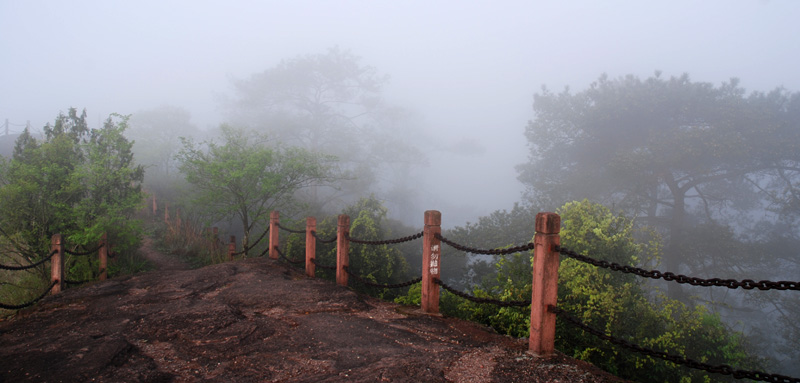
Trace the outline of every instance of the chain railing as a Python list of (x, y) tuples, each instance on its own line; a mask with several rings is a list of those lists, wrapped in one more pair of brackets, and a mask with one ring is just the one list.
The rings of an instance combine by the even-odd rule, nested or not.
[[(595, 259), (575, 252), (559, 245), (560, 217), (552, 213), (541, 213), (537, 216), (535, 241), (523, 245), (504, 248), (482, 249), (463, 245), (442, 236), (440, 226), (440, 213), (430, 210), (426, 215), (425, 228), (422, 232), (399, 238), (383, 240), (369, 240), (351, 237), (349, 232), (350, 224), (349, 217), (340, 214), (336, 238), (321, 238), (316, 231), (316, 220), (309, 217), (305, 231), (287, 228), (279, 224), (277, 211), (272, 213), (270, 226), (277, 232), (270, 235), (270, 243), (262, 256), (272, 249), (271, 258), (280, 259), (292, 264), (306, 263), (306, 273), (314, 278), (314, 267), (336, 271), (336, 284), (347, 286), (348, 277), (365, 286), (387, 289), (408, 287), (422, 282), (422, 308), (424, 312), (438, 313), (439, 288), (475, 303), (496, 305), (500, 307), (531, 307), (531, 329), (535, 327), (537, 331), (531, 331), (529, 340), (531, 352), (541, 355), (550, 355), (554, 350), (555, 326), (556, 316), (602, 339), (640, 353), (711, 373), (730, 375), (736, 378), (750, 379), (771, 382), (785, 382), (800, 383), (796, 378), (756, 371), (738, 370), (726, 365), (713, 365), (639, 346), (589, 327), (557, 308), (557, 296), (556, 292), (559, 255), (615, 271), (630, 273), (643, 277), (701, 286), (719, 286), (733, 289), (786, 290), (800, 290), (800, 282), (788, 281), (763, 281), (711, 278), (705, 279), (655, 270), (651, 270)], [(503, 255), (529, 251), (534, 251), (533, 263), (532, 299), (515, 301), (475, 296), (447, 285), (440, 277), (441, 263), (441, 243), (445, 243), (456, 250), (474, 254)], [(362, 277), (350, 269), (348, 252), (350, 243), (375, 246), (403, 243), (423, 238), (423, 272), (421, 277), (403, 283), (385, 284)], [(291, 260), (279, 249), (277, 229), (296, 234), (306, 234), (306, 259)], [(336, 264), (331, 266), (318, 263), (315, 253), (316, 242), (327, 243), (336, 243)], [(266, 236), (266, 231), (258, 240)]]
[(476, 303), (485, 304), (492, 304), (501, 307), (526, 307), (531, 305), (531, 300), (515, 301), (505, 301), (491, 298), (477, 297), (463, 292), (448, 285), (436, 277), (433, 282), (451, 293), (460, 297)]
[(750, 371), (735, 369), (727, 365), (713, 365), (676, 355), (650, 349), (604, 333), (585, 324), (565, 311), (557, 307), (549, 306), (548, 311), (553, 313), (574, 326), (599, 338), (641, 354), (659, 358), (673, 363), (708, 372), (726, 375), (730, 375), (737, 379), (749, 379), (758, 381), (782, 383), (800, 383), (800, 379), (790, 377), (776, 374), (771, 374), (759, 371)]
[(371, 287), (384, 288), (401, 288), (410, 286), (415, 284), (421, 282), (422, 278), (418, 278), (408, 281), (400, 283), (394, 284), (382, 284), (370, 281), (362, 277), (357, 274), (350, 271), (349, 266), (345, 266), (344, 269), (347, 273), (359, 282), (363, 284)]
[(322, 243), (333, 243), (337, 241), (337, 238), (335, 237), (328, 239), (320, 237), (316, 232), (317, 231), (311, 231), (311, 235), (318, 241)]
[(469, 253), (488, 255), (504, 255), (533, 250), (534, 248), (534, 244), (530, 243), (523, 245), (506, 248), (488, 249), (481, 249), (468, 247), (447, 239), (439, 234), (437, 234), (436, 238), (454, 248), (457, 250)]
[(239, 252), (234, 252), (229, 255), (233, 256), (236, 256), (244, 254), (248, 252), (257, 246), (269, 232), (269, 227), (267, 227), (267, 228), (252, 245), (250, 245)]
[(299, 264), (305, 262), (305, 260), (304, 259), (298, 260), (292, 260), (287, 257), (280, 249), (281, 248), (276, 247), (275, 249), (278, 253), (280, 258), (291, 264)]
[(596, 259), (578, 253), (558, 245), (554, 250), (561, 254), (573, 259), (599, 267), (605, 268), (610, 270), (634, 274), (642, 277), (656, 279), (663, 279), (666, 281), (673, 281), (680, 284), (686, 284), (706, 287), (713, 286), (726, 287), (732, 289), (740, 288), (747, 290), (757, 289), (762, 290), (800, 290), (800, 282), (790, 281), (781, 281), (775, 282), (767, 280), (756, 281), (749, 279), (745, 279), (741, 280), (713, 278), (706, 279), (687, 276), (670, 272), (663, 272), (656, 270), (649, 270)]
[(85, 256), (90, 255), (95, 253), (105, 246), (105, 245), (106, 244), (102, 243), (95, 248), (91, 250), (82, 252), (73, 251), (66, 249), (65, 248), (65, 253), (75, 256)]
[(31, 269), (36, 267), (50, 260), (58, 252), (54, 249), (50, 254), (39, 261), (30, 265), (16, 266), (0, 265), (0, 269), (4, 270), (17, 271)]
[(337, 266), (324, 265), (317, 263), (316, 259), (312, 258), (310, 261), (312, 263), (317, 267), (324, 269), (331, 270), (336, 270), (337, 268)]
[(278, 228), (279, 228), (290, 233), (297, 234), (304, 234), (307, 232), (304, 230), (298, 230), (284, 227), (279, 223), (277, 224)]
[[(67, 280), (64, 276), (64, 270), (65, 254), (76, 256), (85, 256), (96, 253), (99, 255), (100, 267), (99, 276), (102, 281), (107, 277), (106, 269), (107, 259), (109, 255), (108, 249), (106, 245), (106, 235), (104, 234), (100, 243), (96, 248), (88, 251), (80, 252), (66, 249), (63, 238), (60, 234), (55, 234), (51, 240), (51, 250), (48, 255), (33, 263), (26, 265), (15, 266), (9, 265), (0, 265), (0, 270), (15, 271), (20, 271), (32, 269), (41, 266), (47, 262), (51, 262), (51, 285), (39, 296), (33, 300), (19, 305), (0, 303), (0, 308), (9, 310), (25, 308), (30, 306), (42, 299), (49, 293), (57, 293), (61, 291), (64, 284), (75, 285), (89, 282), (92, 280), (80, 281)], [(7, 236), (4, 230), (2, 234)]]
[(45, 297), (59, 282), (58, 280), (54, 280), (47, 289), (36, 298), (32, 300), (22, 304), (16, 305), (6, 304), (0, 303), (0, 308), (8, 310), (19, 310), (31, 306), (39, 301)]
[(404, 237), (394, 239), (384, 240), (366, 240), (353, 238), (349, 236), (349, 232), (346, 236), (347, 240), (353, 243), (368, 245), (377, 245), (398, 244), (412, 241), (423, 237), (423, 232), (419, 232), (419, 233)]

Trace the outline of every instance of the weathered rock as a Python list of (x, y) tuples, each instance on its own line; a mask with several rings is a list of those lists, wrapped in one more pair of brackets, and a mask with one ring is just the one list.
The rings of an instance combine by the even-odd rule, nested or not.
[(42, 381), (49, 382), (95, 381), (100, 382), (274, 382), (379, 382), (612, 382), (618, 379), (588, 364), (559, 355), (545, 360), (526, 354), (527, 341), (497, 335), (476, 324), (450, 318), (422, 315), (417, 308), (404, 307), (361, 295), (326, 280), (310, 279), (281, 263), (261, 258), (216, 265), (194, 270), (165, 270), (124, 277), (68, 290), (18, 314), (14, 319), (0, 324), (0, 382)]

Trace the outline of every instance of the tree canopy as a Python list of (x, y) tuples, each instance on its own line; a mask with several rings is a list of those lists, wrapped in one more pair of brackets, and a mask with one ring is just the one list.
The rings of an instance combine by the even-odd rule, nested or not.
[(36, 249), (49, 249), (50, 236), (56, 233), (64, 234), (72, 244), (95, 244), (103, 232), (108, 232), (115, 244), (121, 249), (136, 242), (135, 227), (129, 220), (142, 201), (141, 184), (144, 172), (142, 167), (135, 165), (130, 143), (122, 134), (127, 128), (128, 117), (117, 115), (109, 117), (101, 129), (90, 129), (86, 120), (86, 111), (80, 114), (72, 107), (67, 114), (59, 114), (53, 125), (47, 124), (44, 128), (44, 140), (37, 139), (26, 129), (17, 140), (12, 159), (3, 169), (3, 184), (0, 190), (0, 206), (2, 225), (6, 231), (20, 235), (26, 245)]
[(528, 199), (548, 208), (568, 201), (586, 198), (622, 209), (640, 218), (642, 222), (660, 228), (668, 241), (664, 259), (665, 267), (675, 272), (698, 269), (686, 255), (686, 229), (699, 223), (728, 226), (738, 229), (753, 228), (751, 213), (770, 207), (776, 212), (772, 220), (791, 219), (800, 173), (800, 95), (779, 88), (767, 93), (754, 92), (748, 95), (735, 79), (717, 86), (707, 83), (691, 81), (688, 75), (666, 79), (657, 74), (644, 80), (631, 76), (615, 79), (602, 76), (586, 90), (574, 94), (567, 90), (561, 93), (553, 93), (546, 89), (534, 96), (535, 119), (529, 123), (526, 130), (530, 151), (530, 161), (518, 167), (519, 179), (526, 184)]
[(350, 172), (348, 179), (341, 182), (338, 189), (315, 190), (309, 199), (319, 205), (335, 202), (350, 203), (385, 184), (390, 188), (393, 177), (388, 176), (378, 179), (376, 174), (399, 170), (400, 175), (407, 164), (419, 163), (425, 156), (406, 143), (408, 128), (404, 110), (386, 104), (382, 99), (382, 88), (388, 81), (388, 76), (379, 74), (375, 68), (361, 63), (359, 57), (346, 50), (331, 48), (325, 54), (304, 55), (281, 61), (278, 65), (245, 79), (233, 81), (234, 97), (226, 104), (232, 123), (266, 132), (277, 141), (338, 157), (342, 170)]
[(314, 185), (323, 185), (335, 179), (335, 157), (311, 152), (301, 148), (278, 146), (268, 140), (266, 135), (222, 125), (222, 144), (212, 140), (197, 144), (191, 139), (182, 138), (183, 146), (177, 157), (180, 162), (180, 169), (194, 188), (191, 198), (195, 206), (199, 206), (212, 220), (226, 220), (236, 218), (240, 221), (244, 232), (243, 246), (247, 249), (250, 231), (259, 225), (263, 226), (271, 211), (290, 204), (296, 192), (302, 188)]

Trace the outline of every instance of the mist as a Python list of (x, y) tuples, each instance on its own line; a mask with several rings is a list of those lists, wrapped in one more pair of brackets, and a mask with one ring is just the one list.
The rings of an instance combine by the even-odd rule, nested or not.
[(425, 148), (431, 164), (421, 174), (419, 209), (442, 209), (445, 225), (459, 225), (498, 209), (508, 209), (519, 199), (522, 187), (513, 166), (526, 161), (524, 126), (532, 116), (532, 94), (545, 85), (551, 89), (583, 88), (601, 74), (646, 76), (659, 69), (672, 76), (687, 72), (695, 79), (716, 83), (738, 76), (748, 90), (767, 90), (779, 85), (800, 90), (800, 79), (791, 72), (799, 51), (789, 41), (800, 29), (793, 20), (800, 6), (789, 1), (681, 2), (634, 4), (621, 2), (548, 4), (521, 2), (490, 4), (406, 2), (402, 4), (293, 2), (236, 2), (223, 4), (174, 1), (125, 3), (33, 1), (0, 3), (0, 48), (5, 58), (0, 65), (0, 118), (38, 128), (69, 107), (87, 108), (91, 121), (98, 124), (111, 113), (130, 114), (167, 105), (187, 109), (195, 126), (208, 131), (226, 120), (219, 101), (231, 93), (231, 79), (244, 79), (298, 55), (323, 53), (333, 46), (350, 51), (391, 79), (381, 92), (387, 103), (405, 108), (416, 116), (410, 130), (423, 131), (433, 147)]
[[(424, 210), (441, 210), (445, 229), (463, 227), (499, 210), (511, 210), (526, 198), (517, 165), (530, 162), (526, 125), (537, 117), (533, 111), (534, 96), (545, 88), (556, 94), (568, 89), (574, 94), (588, 88), (604, 74), (613, 80), (629, 75), (644, 79), (658, 73), (664, 78), (688, 75), (692, 81), (721, 85), (736, 77), (747, 92), (766, 92), (781, 87), (790, 92), (800, 91), (800, 78), (797, 74), (800, 2), (771, 0), (631, 2), (627, 1), (513, 2), (402, 2), (232, 1), (226, 2), (164, 1), (111, 2), (99, 1), (0, 1), (0, 124), (12, 135), (29, 126), (34, 133), (70, 107), (88, 110), (90, 127), (99, 127), (111, 113), (130, 115), (136, 154), (153, 153), (146, 177), (182, 178), (174, 160), (183, 136), (199, 141), (216, 136), (222, 124), (264, 130), (263, 120), (242, 118), (237, 83), (247, 82), (289, 60), (337, 51), (355, 55), (359, 64), (387, 77), (376, 94), (383, 107), (398, 117), (384, 126), (386, 135), (399, 141), (392, 149), (407, 148), (407, 158), (398, 154), (375, 174), (372, 192), (390, 209), (390, 217), (410, 226), (421, 226)], [(778, 236), (797, 237), (796, 226), (782, 225), (765, 204), (734, 211), (722, 205), (716, 212), (738, 237), (743, 237), (757, 217), (764, 220)], [(779, 336), (762, 328), (746, 328), (769, 343)], [(745, 306), (749, 296), (737, 291), (721, 298)], [(799, 279), (787, 266), (781, 276), (763, 275), (764, 279)], [(731, 324), (744, 314), (722, 308)], [(372, 158), (365, 154), (349, 163), (353, 169)], [(797, 372), (791, 361), (781, 360), (782, 371)], [(364, 151), (367, 141), (355, 141), (354, 148)], [(6, 154), (13, 146), (8, 139), (1, 142)], [(705, 207), (696, 202), (686, 205), (698, 212)], [(796, 263), (797, 251), (784, 255)], [(331, 151), (355, 152), (343, 146)], [(772, 179), (759, 179), (763, 187)]]

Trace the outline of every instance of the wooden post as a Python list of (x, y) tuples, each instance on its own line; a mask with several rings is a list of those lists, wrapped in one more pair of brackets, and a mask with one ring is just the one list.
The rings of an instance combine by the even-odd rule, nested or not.
[(234, 254), (236, 251), (236, 239), (234, 235), (230, 235), (230, 241), (228, 245), (228, 261), (233, 261), (234, 259)]
[(218, 234), (219, 232), (218, 227), (212, 227), (211, 231), (212, 235), (211, 241), (212, 243), (212, 247), (213, 253), (215, 257), (218, 252), (219, 248), (219, 241)]
[(107, 233), (103, 233), (100, 242), (100, 247), (98, 251), (99, 263), (99, 280), (103, 281), (107, 279), (107, 264), (109, 249), (107, 238)]
[(555, 336), (556, 314), (548, 311), (548, 306), (557, 306), (557, 291), (559, 260), (559, 253), (555, 251), (555, 246), (560, 245), (560, 215), (553, 213), (537, 213), (535, 225), (533, 272), (531, 313), (529, 347), (529, 351), (540, 356), (547, 356), (553, 353)]
[(434, 237), (441, 232), (441, 212), (433, 210), (429, 210), (424, 213), (423, 247), (422, 268), (421, 305), (423, 312), (434, 314), (439, 314), (439, 287), (433, 280), (440, 278), (441, 264), (441, 251), (440, 240)]
[(63, 290), (64, 282), (64, 244), (62, 234), (56, 234), (51, 237), (51, 254), (54, 250), (55, 253), (51, 259), (51, 283), (56, 281), (56, 283), (51, 290), (51, 294), (57, 294)]
[(165, 213), (164, 217), (165, 223), (169, 224), (169, 211), (168, 204), (169, 203), (165, 202)]
[(279, 258), (277, 249), (279, 248), (279, 211), (272, 211), (270, 215), (269, 236), (269, 259), (277, 259)]
[(153, 215), (155, 216), (157, 213), (157, 202), (155, 194), (153, 194), (152, 199), (152, 207)]
[(316, 231), (316, 219), (313, 217), (307, 217), (306, 224), (306, 237), (305, 241), (306, 245), (305, 258), (305, 265), (306, 275), (309, 277), (315, 277), (315, 264), (313, 263), (315, 260), (316, 240), (312, 233)]
[(337, 239), (337, 259), (336, 280), (338, 285), (343, 286), (348, 286), (348, 275), (344, 268), (349, 266), (349, 242), (346, 238), (349, 236), (350, 222), (350, 216), (343, 214), (338, 216)]

